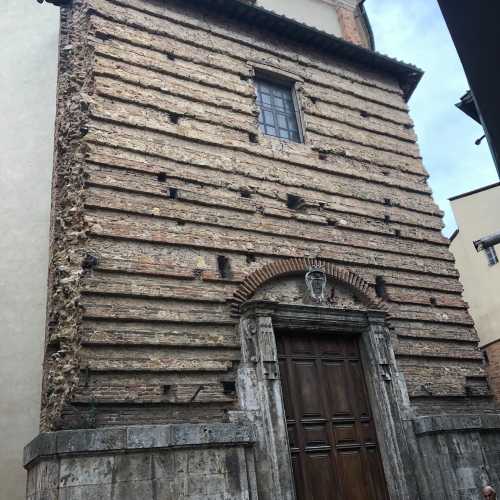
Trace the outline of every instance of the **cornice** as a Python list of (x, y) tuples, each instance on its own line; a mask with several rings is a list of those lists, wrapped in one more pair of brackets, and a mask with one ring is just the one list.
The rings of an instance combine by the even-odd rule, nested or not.
[(35, 0), (39, 3), (42, 4), (45, 2), (51, 4), (55, 5), (53, 6), (61, 7), (69, 5), (71, 2), (71, 0)]
[(352, 10), (354, 10), (360, 2), (358, 1), (360, 0), (336, 0), (332, 3), (336, 6), (339, 6), (346, 7)]

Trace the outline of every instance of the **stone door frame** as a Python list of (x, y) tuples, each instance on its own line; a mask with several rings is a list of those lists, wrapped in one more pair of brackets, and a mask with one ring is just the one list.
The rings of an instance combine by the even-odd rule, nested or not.
[(240, 331), (242, 344), (242, 359), (238, 373), (238, 388), (243, 415), (257, 425), (257, 441), (255, 449), (259, 500), (295, 500), (294, 482), (288, 442), (288, 438), (274, 330), (279, 329), (307, 331), (314, 333), (329, 333), (348, 332), (360, 335), (360, 352), (390, 500), (409, 500), (416, 497), (410, 493), (416, 491), (411, 456), (405, 430), (406, 424), (412, 417), (405, 382), (397, 367), (387, 323), (387, 312), (378, 310), (358, 310), (348, 311), (309, 305), (285, 304), (254, 300), (241, 305)]

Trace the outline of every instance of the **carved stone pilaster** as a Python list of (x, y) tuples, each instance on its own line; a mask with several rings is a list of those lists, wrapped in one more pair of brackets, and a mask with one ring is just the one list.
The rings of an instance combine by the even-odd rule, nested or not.
[(414, 499), (417, 488), (413, 472), (412, 459), (405, 422), (413, 416), (403, 376), (398, 370), (393, 348), (390, 332), (387, 326), (386, 314), (370, 310), (367, 314), (368, 327), (361, 337), (361, 350), (362, 360), (366, 376), (367, 386), (372, 404), (374, 420), (388, 487), (391, 499), (406, 500)]
[(242, 349), (242, 360), (238, 372), (238, 389), (242, 409), (246, 418), (255, 424), (257, 431), (256, 452), (260, 458), (256, 466), (257, 481), (260, 500), (295, 500), (293, 476), (288, 444), (286, 421), (282, 396), (275, 336), (270, 311), (262, 310), (242, 315), (240, 326)]

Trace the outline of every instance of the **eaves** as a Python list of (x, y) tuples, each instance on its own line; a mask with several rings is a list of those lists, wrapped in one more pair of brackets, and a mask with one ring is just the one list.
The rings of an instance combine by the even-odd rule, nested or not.
[[(255, 0), (183, 0), (185, 4), (190, 3), (209, 10), (223, 16), (238, 20), (239, 22), (271, 31), (290, 40), (313, 47), (318, 50), (334, 54), (368, 68), (388, 74), (396, 78), (402, 88), (405, 100), (408, 101), (423, 76), (423, 71), (415, 66), (354, 44), (338, 37), (266, 9), (255, 4)], [(45, 0), (49, 3), (60, 6), (70, 5), (71, 0)], [(44, 0), (36, 0), (41, 4)]]

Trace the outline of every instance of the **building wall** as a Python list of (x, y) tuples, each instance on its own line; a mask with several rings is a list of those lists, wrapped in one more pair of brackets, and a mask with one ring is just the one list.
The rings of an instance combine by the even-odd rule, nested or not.
[(500, 340), (495, 340), (483, 348), (486, 353), (487, 363), (487, 370), (490, 383), (492, 389), (498, 402), (500, 399)]
[(37, 432), (39, 425), (40, 397), (47, 286), (49, 219), (57, 69), (58, 12), (53, 7), (28, 1), (5, 0), (0, 6), (0, 30), (2, 34), (0, 60), (3, 70), (0, 74), (0, 89), (2, 97), (2, 118), (0, 122), (0, 162), (2, 174), (0, 185), (0, 226), (2, 230), (0, 241), (0, 320), (3, 346), (0, 350), (0, 430), (1, 444), (0, 463), (0, 497), (11, 500), (24, 499), (25, 475), (21, 463), (21, 447)]
[[(469, 304), (471, 314), (474, 319), (480, 340), (482, 346), (500, 339), (500, 264), (489, 266), (485, 252), (477, 252), (473, 244), (474, 241), (500, 231), (500, 223), (498, 219), (498, 210), (500, 206), (500, 185), (480, 192), (452, 200), (451, 204), (459, 229), (459, 233), (452, 242), (450, 247), (456, 259), (456, 263), (460, 273), (460, 279), (464, 287), (464, 297)], [(500, 257), (500, 245), (496, 245), (495, 249)]]
[(358, 8), (359, 0), (257, 0), (256, 4), (267, 9), (296, 20), (307, 25), (345, 39), (351, 42), (365, 47), (369, 47), (368, 30)]
[[(291, 46), (276, 35), (199, 14), (178, 3), (135, 0), (78, 0), (64, 14), (64, 33), (62, 63), (60, 78), (58, 148), (52, 281), (43, 428), (224, 420), (228, 410), (238, 408), (237, 396), (221, 383), (234, 381), (240, 350), (237, 322), (231, 315), (231, 296), (246, 275), (275, 260), (293, 257), (320, 257), (360, 276), (373, 286), (378, 276), (385, 280), (385, 297), (393, 311), (391, 321), (398, 359), (415, 409), (423, 414), (489, 407), (486, 380), (471, 319), (462, 300), (454, 260), (441, 233), (443, 215), (432, 198), (402, 91), (394, 79), (306, 47)], [(257, 64), (298, 76), (298, 97), (304, 116), (306, 144), (286, 143), (259, 133), (252, 65)], [(287, 208), (287, 194), (303, 197), (305, 204), (300, 211)], [(230, 269), (220, 272), (220, 255), (227, 259)]]
[(312, 26), (331, 34), (338, 36), (342, 36), (342, 31), (337, 13), (335, 1), (329, 0), (257, 0), (257, 5), (273, 11), (277, 13), (299, 21), (309, 26)]
[[(460, 279), (464, 287), (464, 296), (470, 307), (470, 312), (474, 320), (480, 341), (486, 352), (488, 361), (487, 369), (491, 387), (498, 401), (500, 398), (500, 263), (490, 267), (485, 252), (477, 252), (473, 244), (474, 241), (500, 231), (500, 225), (497, 214), (500, 205), (500, 185), (452, 200), (451, 205), (460, 231), (449, 246), (455, 256), (457, 267), (460, 273)], [(500, 245), (496, 245), (495, 250), (500, 257)]]

